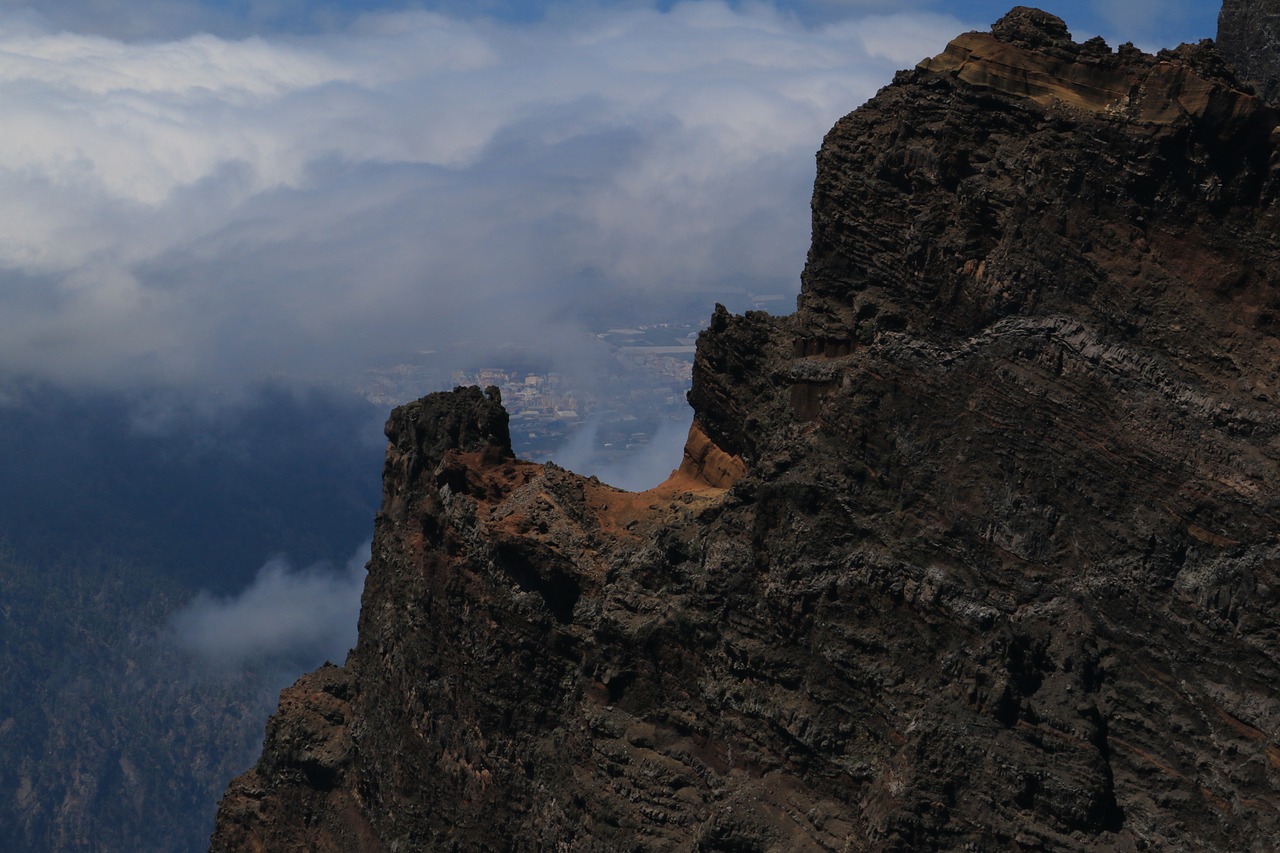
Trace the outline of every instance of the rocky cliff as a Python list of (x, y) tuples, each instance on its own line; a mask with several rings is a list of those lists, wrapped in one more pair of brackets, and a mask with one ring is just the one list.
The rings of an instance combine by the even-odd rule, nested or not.
[(967, 33), (836, 124), (821, 146), (813, 204), (813, 240), (795, 315), (716, 313), (699, 341), (691, 399), (695, 415), (683, 464), (666, 485), (639, 495), (513, 457), (498, 395), (465, 388), (397, 409), (386, 426), (390, 441), (357, 647), (343, 667), (326, 667), (284, 692), (258, 764), (227, 789), (213, 843), (214, 850), (1256, 850), (1272, 850), (1280, 833), (1280, 276), (1276, 111), (1244, 91), (1210, 42), (1156, 55), (1072, 41), (1060, 19), (1020, 6), (985, 33)]
[(1253, 85), (1258, 95), (1273, 103), (1280, 98), (1280, 0), (1225, 0), (1220, 14), (1217, 43), (1223, 55), (1246, 81)]

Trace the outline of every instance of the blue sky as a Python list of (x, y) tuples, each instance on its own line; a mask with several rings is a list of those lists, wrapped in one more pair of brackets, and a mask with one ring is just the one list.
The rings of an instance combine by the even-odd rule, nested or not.
[[(675, 3), (669, 0), (653, 3), (640, 0), (611, 0), (552, 2), (529, 0), (427, 0), (411, 3), (400, 0), (144, 0), (57, 0), (41, 2), (5, 0), (0, 9), (19, 10), (41, 16), (56, 26), (123, 37), (175, 38), (203, 31), (234, 38), (253, 34), (312, 33), (344, 28), (366, 13), (423, 9), (457, 17), (487, 17), (510, 22), (531, 22), (569, 18), (584, 7), (619, 10), (643, 6), (667, 12)], [(1201, 0), (1062, 0), (1042, 3), (1041, 7), (1064, 18), (1077, 34), (1100, 34), (1112, 41), (1133, 40), (1141, 44), (1168, 45), (1215, 35), (1218, 4)], [(990, 0), (951, 2), (944, 0), (779, 0), (771, 5), (815, 26), (868, 14), (930, 12), (985, 26), (997, 19), (1015, 4)], [(734, 7), (750, 8), (753, 3), (733, 2)]]
[[(654, 306), (712, 288), (794, 295), (807, 248), (814, 152), (830, 124), (961, 31), (991, 24), (1005, 4), (862, 0), (513, 3), (368, 3), (164, 0), (0, 1), (0, 105), (7, 127), (0, 139), (0, 383), (33, 377), (77, 387), (239, 388), (268, 379), (359, 387), (367, 370), (466, 340), (477, 350), (517, 342), (588, 373), (593, 362), (590, 335), (574, 318), (597, 300)], [(1172, 0), (1057, 3), (1079, 40), (1097, 33), (1151, 49), (1212, 34), (1214, 17), (1203, 4)]]

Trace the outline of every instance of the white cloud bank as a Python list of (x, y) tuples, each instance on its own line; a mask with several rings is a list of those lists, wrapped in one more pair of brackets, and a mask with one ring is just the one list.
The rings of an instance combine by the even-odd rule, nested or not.
[(368, 550), (366, 543), (340, 572), (321, 564), (296, 571), (282, 556), (263, 564), (251, 585), (238, 595), (223, 598), (201, 593), (173, 617), (172, 623), (178, 647), (218, 667), (234, 667), (249, 662), (288, 662), (311, 668), (326, 660), (341, 663), (355, 642)]
[(205, 35), (170, 42), (132, 43), (0, 23), (0, 340), (0, 372), (89, 385), (233, 385), (273, 377), (348, 381), (374, 361), (460, 339), (562, 342), (565, 315), (622, 293), (638, 302), (725, 284), (762, 292), (795, 291), (807, 244), (813, 154), (830, 125), (889, 81), (894, 70), (937, 52), (966, 25), (939, 15), (879, 15), (810, 29), (767, 6), (693, 1), (664, 12), (644, 8), (584, 9), (528, 25), (419, 12), (369, 14), (341, 33), (227, 40)]

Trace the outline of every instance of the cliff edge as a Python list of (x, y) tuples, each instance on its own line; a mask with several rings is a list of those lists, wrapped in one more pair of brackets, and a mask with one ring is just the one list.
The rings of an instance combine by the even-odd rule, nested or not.
[(1217, 42), (1224, 58), (1252, 85), (1259, 96), (1273, 103), (1280, 99), (1280, 0), (1225, 0), (1219, 15)]
[(227, 788), (213, 850), (327, 851), (1272, 850), (1280, 827), (1280, 327), (1278, 112), (1245, 89), (1210, 42), (1152, 54), (1072, 39), (1059, 18), (1019, 6), (985, 33), (964, 34), (835, 125), (819, 150), (811, 246), (795, 315), (716, 313), (698, 343), (686, 457), (666, 485), (638, 494), (513, 457), (498, 394), (463, 388), (395, 410), (387, 424), (389, 445), (357, 646), (343, 667), (325, 667), (284, 692), (257, 765)]

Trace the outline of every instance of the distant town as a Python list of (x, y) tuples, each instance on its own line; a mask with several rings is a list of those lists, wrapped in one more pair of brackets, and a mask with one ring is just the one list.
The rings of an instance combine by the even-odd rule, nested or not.
[(695, 344), (701, 324), (673, 322), (603, 330), (593, 333), (611, 362), (571, 373), (565, 370), (541, 369), (536, 358), (516, 352), (505, 365), (500, 355), (487, 366), (440, 373), (441, 353), (423, 352), (418, 359), (371, 372), (361, 392), (368, 400), (384, 405), (399, 405), (432, 390), (461, 385), (498, 386), (511, 419), (512, 441), (520, 457), (543, 462), (562, 452), (568, 442), (587, 436), (597, 457), (621, 456), (644, 447), (664, 424), (686, 426), (690, 415), (685, 396), (690, 386)]

